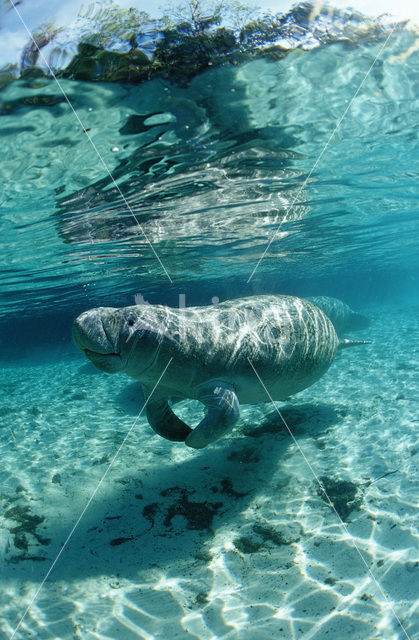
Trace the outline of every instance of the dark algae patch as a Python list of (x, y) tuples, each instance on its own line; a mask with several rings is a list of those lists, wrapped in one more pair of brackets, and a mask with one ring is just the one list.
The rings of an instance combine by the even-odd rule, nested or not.
[(358, 493), (358, 486), (349, 481), (336, 479), (325, 476), (319, 478), (324, 491), (318, 485), (317, 492), (320, 498), (330, 506), (329, 502), (325, 494), (326, 493), (333, 505), (340, 518), (345, 522), (352, 512), (360, 509), (362, 500)]
[(14, 544), (16, 548), (26, 551), (28, 550), (28, 541), (26, 535), (22, 532), (16, 532), (14, 538)]
[(50, 539), (42, 537), (35, 529), (45, 520), (45, 516), (40, 516), (30, 513), (30, 508), (27, 506), (16, 506), (9, 509), (5, 512), (5, 516), (10, 519), (19, 522), (18, 526), (12, 527), (9, 532), (15, 535), (20, 535), (25, 533), (33, 535), (40, 544), (46, 545), (50, 543)]
[(164, 522), (165, 527), (171, 527), (173, 518), (178, 515), (183, 516), (187, 522), (187, 528), (198, 530), (208, 529), (211, 525), (214, 517), (218, 511), (224, 504), (220, 502), (214, 503), (210, 503), (206, 501), (200, 502), (190, 500), (186, 489), (176, 487), (167, 489), (161, 492), (162, 496), (177, 494), (177, 500), (169, 506)]
[[(160, 494), (163, 500), (160, 502), (154, 502), (144, 506), (142, 510), (142, 515), (151, 524), (150, 528), (163, 526), (168, 532), (173, 529), (172, 519), (178, 516), (182, 516), (186, 521), (186, 529), (203, 530), (210, 528), (214, 517), (223, 505), (223, 502), (210, 502), (206, 500), (202, 502), (190, 499), (192, 495), (195, 491), (180, 487), (170, 487), (161, 491)], [(216, 492), (224, 493), (222, 487), (220, 492), (217, 486)]]
[(240, 492), (235, 490), (233, 486), (232, 480), (229, 478), (224, 478), (221, 482), (221, 490), (216, 486), (211, 487), (211, 491), (215, 493), (219, 492), (228, 496), (233, 497), (240, 498), (245, 496), (250, 492)]
[(260, 536), (265, 541), (269, 541), (278, 546), (285, 545), (289, 545), (300, 540), (301, 536), (301, 530), (299, 526), (295, 525), (286, 529), (275, 527), (271, 525), (264, 525), (254, 524), (253, 529), (254, 533)]
[(255, 523), (252, 527), (250, 534), (238, 537), (233, 541), (236, 548), (240, 553), (247, 554), (255, 553), (261, 550), (266, 549), (269, 543), (277, 547), (285, 545), (290, 545), (301, 540), (301, 527), (294, 524), (287, 526), (276, 527), (271, 525)]
[(113, 546), (118, 546), (126, 542), (127, 542), (131, 541), (135, 539), (135, 537), (120, 537), (118, 538), (117, 538), (110, 540), (110, 545)]
[(30, 506), (21, 506), (17, 505), (8, 509), (5, 513), (5, 517), (18, 523), (16, 526), (12, 526), (9, 530), (13, 537), (14, 546), (25, 554), (12, 557), (9, 561), (14, 562), (28, 559), (45, 560), (45, 557), (27, 555), (31, 541), (31, 537), (35, 538), (38, 543), (44, 545), (48, 545), (51, 540), (42, 536), (36, 529), (44, 522), (45, 517), (30, 513)]
[(233, 488), (233, 484), (231, 479), (229, 478), (225, 478), (221, 481), (221, 485), (222, 487), (221, 492), (229, 496), (236, 497), (238, 498), (246, 496), (248, 492), (241, 492), (237, 491)]
[(263, 545), (263, 541), (254, 540), (250, 537), (245, 536), (241, 536), (234, 541), (235, 546), (238, 551), (243, 554), (249, 554), (258, 552)]
[(142, 514), (150, 523), (152, 528), (154, 526), (155, 518), (159, 508), (159, 506), (157, 502), (153, 503), (151, 503), (143, 507)]
[(195, 601), (195, 605), (199, 607), (205, 607), (209, 602), (210, 601), (207, 593), (203, 592), (199, 592), (196, 596)]

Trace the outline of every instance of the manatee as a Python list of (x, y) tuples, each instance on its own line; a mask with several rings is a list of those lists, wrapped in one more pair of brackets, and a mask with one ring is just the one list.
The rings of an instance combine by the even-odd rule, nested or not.
[(329, 317), (333, 324), (338, 335), (340, 335), (347, 331), (354, 331), (367, 328), (370, 324), (370, 319), (363, 315), (354, 311), (345, 303), (339, 299), (333, 297), (323, 296), (307, 297), (307, 299), (314, 303)]
[[(239, 406), (270, 401), (255, 373), (252, 364), (274, 400), (283, 400), (313, 384), (328, 370), (338, 349), (355, 343), (348, 340), (339, 342), (334, 326), (325, 313), (315, 303), (295, 297), (280, 295), (261, 295), (228, 301), (208, 307), (170, 308), (166, 306), (143, 304), (121, 308), (99, 307), (84, 312), (75, 320), (72, 331), (75, 344), (98, 369), (109, 373), (122, 372), (139, 381), (148, 400), (145, 408), (148, 421), (156, 433), (169, 440), (183, 442), (190, 447), (199, 449), (216, 440), (232, 428), (239, 418)], [(168, 401), (171, 397), (196, 399), (205, 405), (206, 415), (193, 430), (172, 411)]]

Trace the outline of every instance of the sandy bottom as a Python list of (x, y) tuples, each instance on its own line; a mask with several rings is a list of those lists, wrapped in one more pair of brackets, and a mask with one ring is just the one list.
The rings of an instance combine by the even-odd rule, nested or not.
[[(372, 337), (373, 345), (343, 351), (322, 380), (290, 401), (278, 405), (296, 440), (291, 438), (272, 404), (242, 407), (242, 421), (233, 433), (200, 453), (160, 439), (140, 417), (110, 468), (111, 463), (141, 407), (136, 384), (125, 377), (100, 374), (71, 348), (44, 361), (35, 349), (26, 362), (6, 363), (0, 374), (5, 397), (1, 400), (1, 495), (0, 546), (3, 565), (0, 588), (1, 638), (117, 639), (282, 640), (392, 640), (419, 637), (418, 600), (418, 463), (417, 426), (418, 352), (417, 345), (418, 311), (376, 310), (373, 327), (353, 337)], [(199, 405), (187, 402), (175, 406), (182, 418), (196, 423)], [(34, 602), (33, 598), (60, 550), (61, 554)], [(322, 482), (336, 510), (328, 504), (315, 476)]]

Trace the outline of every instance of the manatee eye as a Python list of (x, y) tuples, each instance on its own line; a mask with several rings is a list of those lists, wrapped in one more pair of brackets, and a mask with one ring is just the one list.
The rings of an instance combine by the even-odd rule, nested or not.
[(131, 327), (135, 324), (134, 319), (130, 318), (128, 321), (128, 325)]

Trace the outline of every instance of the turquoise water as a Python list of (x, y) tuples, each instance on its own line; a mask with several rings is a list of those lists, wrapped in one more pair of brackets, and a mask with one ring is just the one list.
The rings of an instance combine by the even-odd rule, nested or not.
[[(417, 442), (418, 214), (418, 143), (419, 61), (415, 31), (406, 27), (380, 37), (338, 41), (312, 49), (296, 49), (279, 60), (268, 56), (207, 70), (181, 85), (160, 78), (138, 85), (60, 80), (82, 124), (77, 119), (52, 78), (17, 79), (0, 90), (1, 180), (1, 456), (1, 633), (3, 638), (229, 639), (390, 640), (419, 637), (418, 617)], [(78, 313), (99, 305), (127, 306), (140, 296), (150, 303), (192, 306), (259, 293), (336, 296), (372, 319), (370, 326), (346, 337), (372, 340), (372, 344), (340, 353), (320, 382), (278, 405), (295, 439), (290, 437), (272, 403), (243, 406), (236, 430), (200, 452), (155, 436), (143, 416), (133, 425), (142, 404), (137, 384), (122, 375), (109, 376), (94, 369), (71, 343), (71, 323)], [(192, 425), (201, 416), (199, 403), (184, 401), (175, 410)], [(338, 513), (324, 501), (316, 479), (321, 478)]]

